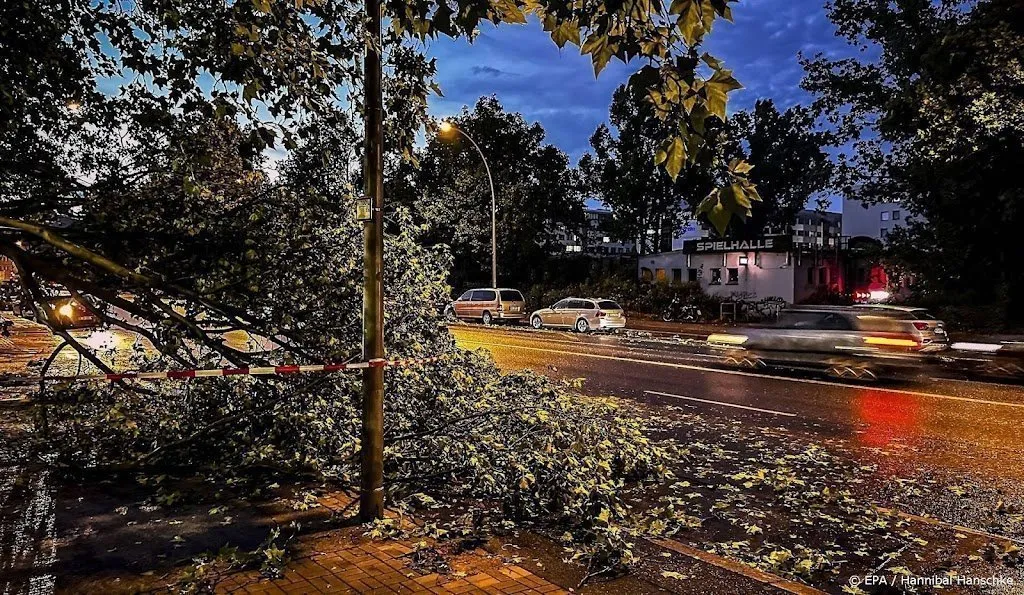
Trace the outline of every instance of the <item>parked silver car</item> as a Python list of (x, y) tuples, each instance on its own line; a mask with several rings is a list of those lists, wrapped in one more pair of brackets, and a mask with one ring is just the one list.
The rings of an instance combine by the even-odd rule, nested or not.
[(917, 307), (875, 304), (854, 305), (857, 310), (892, 313), (908, 323), (907, 329), (921, 344), (921, 352), (934, 352), (948, 349), (950, 341), (943, 321), (937, 319), (924, 308)]
[(533, 312), (530, 318), (530, 323), (533, 328), (538, 329), (545, 327), (556, 327), (573, 328), (581, 333), (590, 330), (605, 330), (625, 327), (626, 318), (622, 309), (617, 303), (611, 300), (596, 298), (566, 298), (549, 307)]

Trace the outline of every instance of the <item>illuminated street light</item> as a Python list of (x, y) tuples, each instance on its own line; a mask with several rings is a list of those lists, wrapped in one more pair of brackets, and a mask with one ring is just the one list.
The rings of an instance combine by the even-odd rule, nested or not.
[(439, 125), (439, 130), (442, 135), (447, 135), (453, 131), (465, 137), (474, 147), (480, 156), (486, 171), (490, 187), (492, 202), (492, 231), (491, 235), (492, 251), (492, 273), (491, 277), (492, 283), (492, 288), (497, 288), (496, 239), (496, 196), (493, 181), (488, 163), (482, 150), (472, 137), (449, 121), (442, 120)]

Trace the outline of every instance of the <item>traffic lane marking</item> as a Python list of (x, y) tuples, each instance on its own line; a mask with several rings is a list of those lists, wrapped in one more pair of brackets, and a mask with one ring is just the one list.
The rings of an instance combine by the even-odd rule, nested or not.
[[(594, 336), (598, 339), (615, 339), (615, 345), (602, 341), (586, 342), (565, 333), (557, 333), (575, 339), (571, 341), (558, 340), (547, 336), (530, 337), (533, 343), (546, 343), (576, 345), (582, 344), (600, 348), (611, 349), (618, 347), (635, 352), (647, 352), (671, 356), (685, 360), (709, 359), (714, 360), (726, 360), (726, 356), (674, 349), (678, 347), (691, 348), (695, 346), (682, 343), (654, 343), (655, 347), (646, 347), (629, 344), (629, 341), (643, 342), (643, 339), (639, 339), (609, 335), (605, 336)], [(486, 341), (455, 337), (457, 342), (469, 342), (482, 345), (489, 345), (493, 343)], [(519, 339), (519, 337), (509, 333), (505, 338), (512, 339)]]
[(910, 390), (879, 387), (865, 387), (824, 380), (789, 377), (733, 370), (712, 368), (693, 365), (597, 354), (550, 349), (520, 345), (513, 345), (475, 341), (461, 341), (487, 347), (500, 347), (598, 359), (611, 360), (698, 371), (799, 383), (805, 383), (849, 389), (863, 389), (868, 388), (872, 391), (940, 399), (987, 405), (1024, 409), (1024, 403), (1005, 402)]
[(658, 391), (645, 390), (643, 393), (673, 398), (729, 407), (783, 416), (790, 417), (797, 417), (797, 414), (768, 409), (759, 408), (755, 407), (732, 403), (699, 398), (662, 392)]

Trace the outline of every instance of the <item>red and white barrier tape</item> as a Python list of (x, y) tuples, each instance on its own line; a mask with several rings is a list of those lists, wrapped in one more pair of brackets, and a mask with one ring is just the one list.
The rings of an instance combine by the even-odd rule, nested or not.
[(304, 373), (326, 372), (327, 373), (381, 367), (399, 367), (436, 362), (442, 358), (436, 356), (425, 358), (410, 358), (395, 360), (374, 359), (366, 362), (306, 365), (291, 365), (260, 367), (247, 367), (177, 370), (153, 372), (133, 372), (69, 376), (51, 376), (40, 379), (44, 381), (94, 381), (98, 380), (115, 381), (137, 379), (148, 380), (171, 379), (184, 379), (244, 375), (252, 376), (267, 375), (282, 375)]

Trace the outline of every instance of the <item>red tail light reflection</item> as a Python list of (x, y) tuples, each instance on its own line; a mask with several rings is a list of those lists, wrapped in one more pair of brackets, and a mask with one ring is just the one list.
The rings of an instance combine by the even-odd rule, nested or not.
[(858, 439), (864, 446), (881, 447), (896, 441), (907, 443), (915, 441), (921, 430), (920, 405), (914, 396), (873, 389), (858, 390), (855, 399), (855, 409), (858, 421), (867, 426), (858, 434)]

